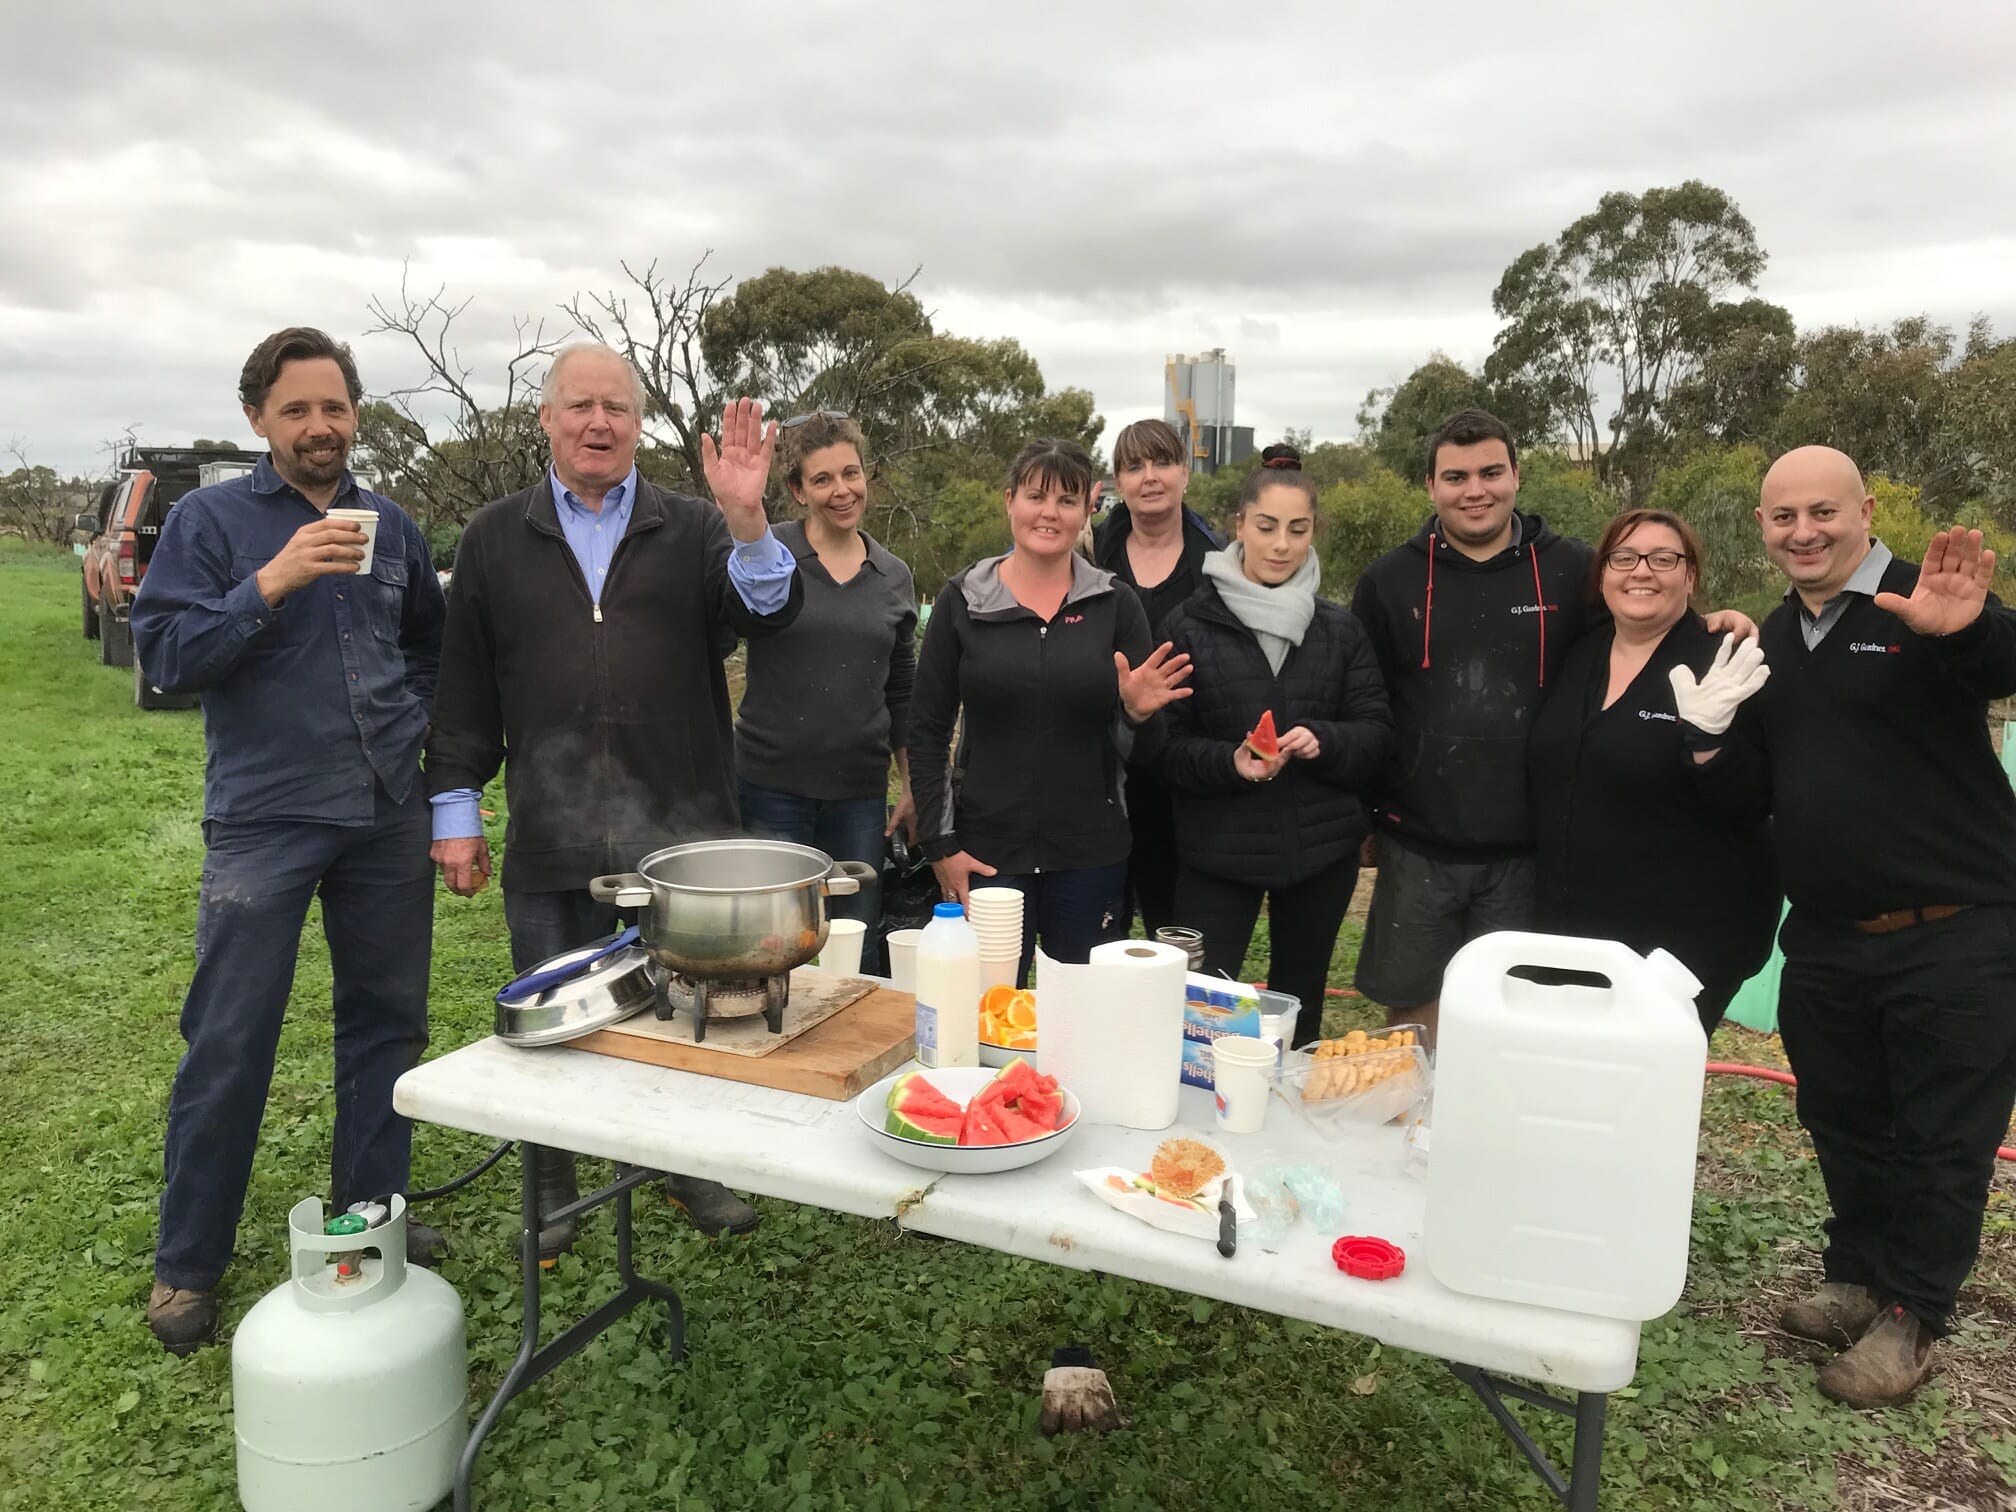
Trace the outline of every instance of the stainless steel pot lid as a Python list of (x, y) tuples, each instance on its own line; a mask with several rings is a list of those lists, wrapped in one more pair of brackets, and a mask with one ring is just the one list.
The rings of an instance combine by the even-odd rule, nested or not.
[(649, 954), (637, 941), (633, 928), (616, 937), (551, 958), (498, 993), (494, 1029), (498, 1039), (523, 1048), (563, 1043), (622, 1021), (654, 1006), (655, 990)]

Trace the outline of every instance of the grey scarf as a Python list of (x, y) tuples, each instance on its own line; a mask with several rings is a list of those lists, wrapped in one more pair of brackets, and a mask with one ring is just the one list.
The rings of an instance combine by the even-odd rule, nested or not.
[(1238, 620), (1255, 635), (1273, 672), (1278, 674), (1291, 646), (1300, 646), (1314, 615), (1321, 570), (1313, 550), (1295, 574), (1280, 586), (1267, 587), (1247, 579), (1243, 567), (1243, 548), (1236, 540), (1222, 550), (1208, 554), (1203, 561), (1204, 575), (1214, 583), (1227, 607)]

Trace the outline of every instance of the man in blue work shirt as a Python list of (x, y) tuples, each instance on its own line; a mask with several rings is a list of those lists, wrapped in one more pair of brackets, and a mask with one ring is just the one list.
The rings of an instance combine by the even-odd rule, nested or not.
[[(613, 932), (618, 915), (586, 892), (594, 876), (630, 871), (653, 849), (737, 832), (731, 706), (723, 663), (740, 637), (776, 633), (793, 621), (803, 597), (792, 554), (770, 534), (763, 506), (776, 430), (747, 399), (726, 407), (721, 445), (702, 439), (711, 502), (654, 486), (636, 473), (644, 394), (635, 368), (612, 348), (583, 342), (560, 351), (545, 378), (539, 419), (551, 442), (551, 471), (536, 486), (485, 506), (468, 524), (458, 550), (426, 771), (435, 809), (433, 855), (451, 892), (473, 896), (491, 873), (477, 795), (504, 765), (509, 813), (502, 884), (514, 968), (520, 972)], [(757, 1212), (718, 1183), (670, 1175), (667, 1192), (709, 1236), (755, 1228)], [(574, 1156), (530, 1146), (542, 1214), (576, 1198)], [(573, 1220), (541, 1226), (539, 1253), (549, 1261), (573, 1243)]]
[[(392, 500), (360, 490), (346, 468), (362, 390), (349, 349), (316, 330), (290, 327), (263, 340), (244, 365), (238, 391), (249, 423), (271, 448), (250, 476), (190, 492), (169, 514), (131, 613), (137, 655), (152, 685), (202, 695), (207, 754), (196, 967), (180, 1020), (187, 1046), (171, 1091), (150, 1327), (169, 1351), (185, 1355), (216, 1334), (219, 1283), (232, 1255), (308, 905), (319, 891), (332, 968), (336, 1103), (330, 1196), (335, 1207), (407, 1187), (412, 1126), (392, 1109), (392, 1085), (426, 1048), (432, 887), (428, 811), (418, 760), (437, 671), (445, 606), (420, 529)], [(444, 1246), (432, 1229), (409, 1225), (409, 1256), (432, 1261)], [(355, 522), (327, 517), (332, 507), (378, 512), (367, 574), (365, 533)]]

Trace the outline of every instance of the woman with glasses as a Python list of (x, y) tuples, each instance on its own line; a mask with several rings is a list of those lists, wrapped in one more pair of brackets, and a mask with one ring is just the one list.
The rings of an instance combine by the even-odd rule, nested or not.
[(1692, 604), (1703, 563), (1700, 543), (1687, 523), (1666, 511), (1637, 509), (1615, 516), (1598, 543), (1591, 594), (1608, 610), (1609, 622), (1591, 629), (1572, 645), (1530, 732), (1528, 774), (1537, 841), (1537, 928), (1547, 932), (1618, 940), (1643, 953), (1663, 946), (1704, 982), (1696, 1003), (1705, 1029), (1712, 1032), (1740, 984), (1766, 962), (1780, 910), (1780, 894), (1767, 826), (1768, 791), (1690, 760), (1671, 678), (1700, 678), (1726, 658), (1724, 638), (1710, 632)]
[[(917, 612), (912, 574), (907, 566), (861, 529), (868, 501), (863, 431), (846, 415), (824, 411), (784, 420), (778, 435), (786, 485), (805, 517), (777, 524), (773, 533), (795, 556), (804, 597), (801, 612), (788, 631), (748, 643), (746, 688), (735, 725), (738, 799), (743, 825), (750, 833), (814, 846), (836, 859), (865, 862), (880, 872), (885, 836), (900, 824), (916, 839), (907, 754)], [(860, 919), (874, 936), (880, 889), (869, 883), (857, 895), (831, 901), (833, 916)], [(887, 800), (892, 756), (901, 789), (892, 814)]]
[[(1037, 943), (1059, 962), (1083, 963), (1094, 945), (1125, 936), (1124, 891), (1130, 840), (1120, 768), (1128, 756), (1152, 760), (1165, 734), (1157, 712), (1187, 694), (1188, 659), (1153, 646), (1147, 617), (1134, 591), (1076, 551), (1097, 479), (1086, 451), (1074, 441), (1038, 440), (1025, 446), (1011, 464), (1003, 493), (1012, 548), (955, 574), (938, 598), (920, 651), (912, 723), (912, 758), (923, 843), (947, 900), (965, 903), (972, 886), (1012, 886), (1024, 894), (1023, 950), (1017, 981), (1025, 980)], [(961, 727), (959, 773), (951, 765), (954, 726)]]

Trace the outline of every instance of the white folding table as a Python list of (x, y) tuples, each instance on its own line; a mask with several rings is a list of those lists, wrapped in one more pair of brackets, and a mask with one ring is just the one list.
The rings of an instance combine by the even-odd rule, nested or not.
[[(492, 1038), (424, 1063), (396, 1083), (394, 1106), (411, 1117), (521, 1144), (523, 1315), (519, 1354), (471, 1432), (455, 1485), (455, 1507), (468, 1512), (472, 1472), (484, 1438), (511, 1399), (642, 1302), (663, 1301), (669, 1313), (668, 1353), (683, 1354), (683, 1316), (675, 1289), (635, 1274), (631, 1252), (630, 1190), (668, 1169), (784, 1200), (897, 1223), (904, 1228), (1081, 1270), (1095, 1270), (1335, 1328), (1442, 1359), (1474, 1391), (1569, 1512), (1595, 1510), (1607, 1396), (1630, 1382), (1636, 1367), (1639, 1325), (1460, 1295), (1435, 1282), (1421, 1256), (1424, 1185), (1401, 1171), (1398, 1129), (1373, 1129), (1347, 1141), (1322, 1138), (1277, 1100), (1261, 1134), (1229, 1137), (1216, 1131), (1210, 1094), (1185, 1088), (1177, 1126), (1158, 1134), (1086, 1122), (1059, 1153), (1023, 1170), (984, 1176), (937, 1176), (896, 1160), (877, 1147), (849, 1105), (559, 1047), (524, 1051)], [(1244, 1172), (1275, 1162), (1321, 1163), (1337, 1178), (1348, 1202), (1343, 1231), (1387, 1237), (1408, 1252), (1401, 1277), (1378, 1283), (1345, 1277), (1329, 1258), (1334, 1235), (1298, 1221), (1275, 1253), (1245, 1241), (1228, 1261), (1209, 1243), (1163, 1233), (1108, 1207), (1073, 1178), (1073, 1170), (1100, 1166), (1141, 1167), (1159, 1139), (1183, 1132), (1211, 1140)], [(536, 1192), (524, 1146), (547, 1146), (614, 1160), (617, 1180), (567, 1210), (617, 1205), (619, 1293), (540, 1349)], [(1572, 1463), (1564, 1476), (1509, 1411), (1507, 1397), (1568, 1414), (1576, 1422)]]

